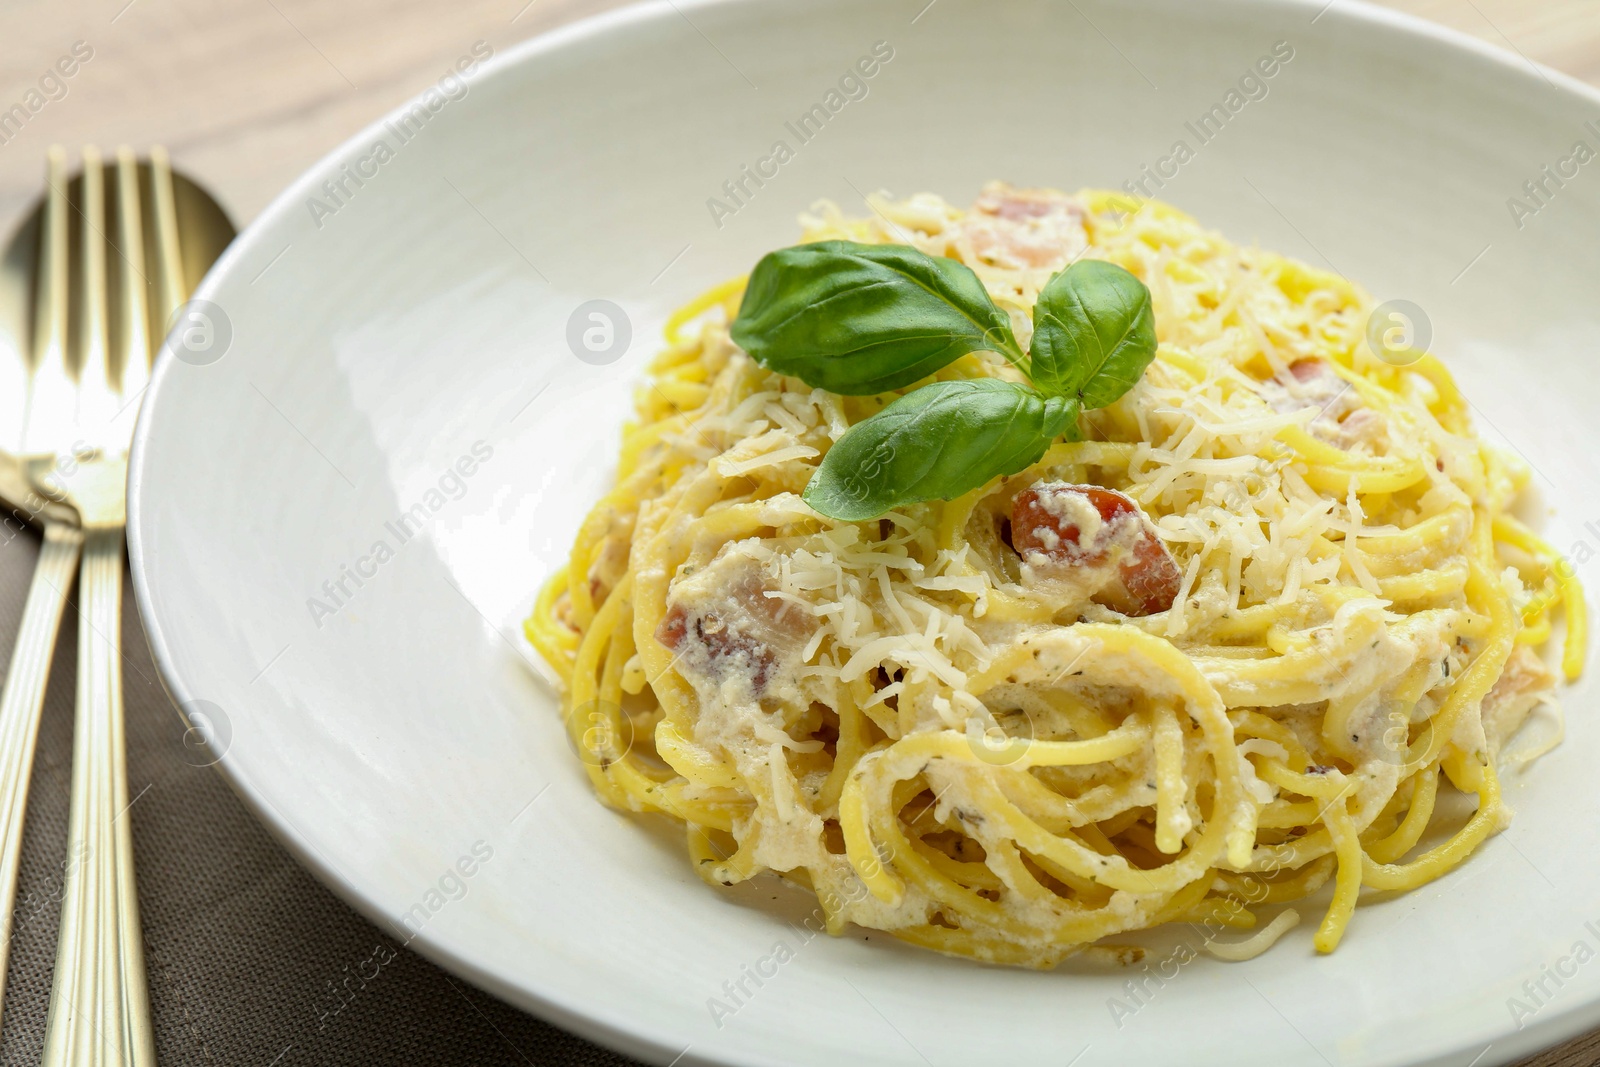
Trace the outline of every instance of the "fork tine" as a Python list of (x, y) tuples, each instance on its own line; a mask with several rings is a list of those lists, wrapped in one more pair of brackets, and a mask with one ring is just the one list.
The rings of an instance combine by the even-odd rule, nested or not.
[(115, 210), (118, 223), (118, 244), (122, 258), (117, 272), (120, 282), (116, 296), (117, 328), (112, 347), (112, 366), (120, 369), (117, 391), (126, 407), (132, 404), (149, 381), (150, 351), (149, 285), (146, 278), (144, 230), (140, 191), (140, 169), (132, 150), (124, 144), (116, 152), (116, 193)]
[[(152, 194), (154, 233), (153, 249), (156, 273), (157, 297), (153, 310), (157, 317), (154, 338), (158, 345), (163, 340), (173, 313), (187, 298), (188, 290), (178, 230), (175, 189), (169, 155), (162, 146), (152, 146), (149, 159)], [(153, 348), (150, 355), (152, 361), (156, 353)]]
[(59, 146), (52, 146), (47, 155), (46, 193), (40, 232), (31, 362), (33, 369), (24, 433), (24, 454), (55, 452), (61, 443), (51, 436), (53, 428), (70, 424), (77, 394), (67, 366), (69, 269), (68, 218), (69, 209), (65, 151)]
[(93, 146), (84, 146), (80, 212), (82, 286), (75, 352), (79, 384), (78, 429), (83, 442), (92, 447), (113, 447), (108, 425), (119, 406), (112, 391), (113, 381), (108, 340), (108, 289), (107, 284), (105, 170), (101, 153)]

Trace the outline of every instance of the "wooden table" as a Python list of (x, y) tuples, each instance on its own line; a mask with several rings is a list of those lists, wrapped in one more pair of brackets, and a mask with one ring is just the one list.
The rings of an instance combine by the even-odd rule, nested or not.
[[(0, 11), (0, 113), (12, 108), (64, 57), (89, 55), (20, 130), (0, 126), (0, 227), (6, 227), (38, 195), (44, 151), (49, 144), (166, 144), (180, 167), (206, 184), (240, 225), (252, 218), (290, 180), (374, 117), (430, 84), (471, 43), (482, 38), (497, 49), (573, 19), (621, 4), (619, 0), (354, 0), (11, 0)], [(1389, 6), (1431, 19), (1600, 86), (1600, 0), (1387, 0)], [(1600, 1032), (1528, 1061), (1529, 1067), (1593, 1067), (1600, 1062)]]

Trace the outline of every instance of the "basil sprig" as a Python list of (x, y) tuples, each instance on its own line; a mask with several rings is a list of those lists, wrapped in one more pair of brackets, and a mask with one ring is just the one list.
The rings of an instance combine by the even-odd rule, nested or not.
[(1035, 302), (1032, 351), (1024, 355), (1007, 319), (969, 268), (952, 259), (929, 256), (910, 246), (828, 241), (782, 249), (763, 257), (752, 274), (730, 335), (760, 366), (844, 395), (875, 395), (909, 386), (973, 351), (996, 351), (1030, 377), (1031, 387), (992, 377), (936, 382), (915, 389), (849, 429), (830, 449), (803, 493), (807, 503), (824, 515), (847, 521), (865, 521), (897, 506), (933, 499), (951, 499), (1036, 462), (1055, 439), (1076, 439), (1079, 412), (1113, 403), (1135, 383), (1156, 354), (1156, 341), (1149, 289), (1114, 263), (1079, 260), (1050, 279)]
[(1038, 460), (1050, 442), (1077, 422), (1078, 401), (1057, 396), (1045, 397), (1026, 386), (995, 378), (935, 382), (908, 394), (852, 428), (832, 446), (804, 492), (804, 498), (817, 512), (850, 522), (871, 519), (900, 504), (961, 494), (997, 475), (1016, 473)]
[(1035, 328), (1031, 346), (1031, 378), (1036, 388), (1055, 395), (1074, 396), (1088, 409), (1105, 407), (1120, 397), (1137, 382), (1156, 351), (1155, 326), (1148, 289), (1125, 269), (1105, 261), (1083, 260), (1050, 278), (1034, 307)]
[(910, 246), (828, 241), (783, 249), (766, 255), (751, 274), (739, 314), (731, 327), (732, 339), (765, 368), (802, 379), (809, 385), (844, 395), (875, 395), (912, 384), (974, 350), (993, 350), (1020, 364), (1024, 357), (1007, 318), (992, 302), (972, 269), (952, 259), (931, 257)]

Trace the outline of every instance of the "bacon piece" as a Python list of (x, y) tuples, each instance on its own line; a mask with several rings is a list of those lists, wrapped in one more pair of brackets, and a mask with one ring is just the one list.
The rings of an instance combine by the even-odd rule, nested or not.
[(991, 186), (981, 195), (974, 207), (981, 212), (995, 215), (1008, 221), (1020, 222), (1065, 211), (1067, 202), (1064, 197), (1050, 191), (1026, 189), (998, 188)]
[(1014, 188), (999, 181), (986, 186), (960, 225), (975, 254), (981, 259), (997, 266), (1015, 268), (1041, 268), (1063, 266), (1081, 253), (1087, 244), (1082, 207), (1076, 200), (1053, 190)]
[(1320, 359), (1314, 358), (1305, 358), (1294, 361), (1288, 368), (1289, 374), (1302, 384), (1310, 383), (1320, 378), (1327, 379), (1334, 378), (1334, 384), (1338, 385), (1337, 377), (1329, 372), (1326, 363)]
[(753, 567), (706, 604), (673, 600), (656, 631), (656, 639), (679, 655), (681, 664), (689, 669), (721, 680), (733, 671), (746, 675), (757, 695), (765, 690), (777, 667), (779, 650), (796, 647), (809, 637), (816, 624), (810, 615), (782, 598), (766, 596), (767, 588)]
[(1325, 360), (1314, 357), (1296, 359), (1274, 377), (1263, 384), (1268, 388), (1273, 405), (1278, 410), (1289, 411), (1308, 406), (1320, 406), (1346, 391), (1346, 383), (1331, 368)]
[[(733, 629), (715, 611), (693, 616), (680, 604), (675, 603), (668, 610), (656, 632), (657, 640), (686, 659), (690, 666), (710, 667), (712, 673), (722, 676), (731, 666), (747, 672), (757, 693), (765, 688), (775, 661), (772, 651), (750, 635)], [(685, 649), (685, 642), (692, 638), (693, 643)]]
[(1107, 572), (1093, 597), (1094, 601), (1130, 617), (1146, 616), (1170, 609), (1181, 586), (1181, 572), (1141, 510), (1127, 495), (1103, 487), (1057, 483), (1040, 483), (1020, 493), (1014, 503), (1011, 521), (1012, 542), (1019, 555), (1032, 566), (1053, 569), (1090, 569)]
[(1285, 413), (1310, 408), (1317, 409), (1317, 414), (1308, 427), (1314, 435), (1345, 450), (1362, 443), (1377, 448), (1381, 446), (1387, 434), (1387, 423), (1383, 416), (1363, 404), (1357, 391), (1334, 371), (1326, 361), (1318, 358), (1301, 358), (1292, 363), (1275, 377), (1261, 384), (1262, 395), (1274, 410)]

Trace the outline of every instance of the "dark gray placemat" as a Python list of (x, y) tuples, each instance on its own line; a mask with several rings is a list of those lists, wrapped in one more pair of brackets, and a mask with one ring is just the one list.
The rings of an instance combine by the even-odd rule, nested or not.
[[(162, 1067), (334, 1065), (624, 1065), (633, 1062), (526, 1015), (400, 947), (316, 881), (259, 825), (215, 769), (188, 765), (181, 721), (160, 685), (130, 589), (125, 582), (123, 642), (130, 806), (152, 1011)], [(57, 938), (70, 786), (77, 615), (69, 605), (53, 665), (32, 779), (0, 1044), (0, 1065), (39, 1063)], [(0, 527), (0, 678), (8, 663), (38, 548), (37, 535)], [(357, 972), (378, 975), (364, 984)]]

